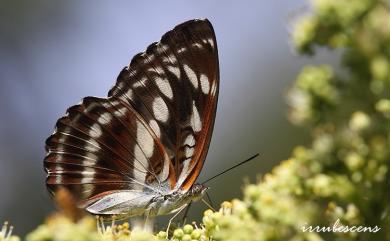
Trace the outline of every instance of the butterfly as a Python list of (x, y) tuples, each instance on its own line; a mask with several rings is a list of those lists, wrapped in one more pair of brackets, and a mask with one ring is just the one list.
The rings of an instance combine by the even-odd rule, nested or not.
[(57, 121), (54, 133), (46, 141), (46, 155), (44, 159), (44, 167), (47, 174), (46, 186), (53, 196), (59, 188), (66, 188), (76, 199), (77, 205), (92, 214), (102, 216), (131, 217), (145, 215), (150, 217), (177, 212), (192, 201), (201, 199), (207, 189), (203, 184), (195, 184), (206, 157), (212, 134), (216, 112), (219, 86), (219, 67), (216, 37), (211, 23), (206, 19), (202, 20), (198, 19), (185, 22), (164, 34), (159, 42), (150, 44), (145, 51), (134, 56), (129, 66), (121, 71), (114, 86), (109, 90), (107, 98), (85, 97), (80, 104), (68, 108), (67, 113)]

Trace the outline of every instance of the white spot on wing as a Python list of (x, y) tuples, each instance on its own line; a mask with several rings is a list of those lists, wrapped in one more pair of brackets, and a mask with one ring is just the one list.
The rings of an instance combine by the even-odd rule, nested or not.
[(186, 51), (187, 49), (184, 47), (180, 47), (177, 49), (177, 53), (180, 54)]
[(81, 176), (82, 174), (82, 177), (80, 183), (82, 183), (82, 194), (84, 198), (88, 197), (94, 190), (94, 188), (95, 188), (93, 184), (94, 180), (94, 176), (93, 178), (94, 173), (92, 174), (88, 171), (82, 171)]
[(150, 69), (153, 71), (154, 73), (154, 71), (161, 75), (161, 74), (163, 71), (163, 69), (159, 66), (155, 66), (155, 67)]
[(173, 97), (173, 92), (169, 82), (167, 78), (156, 78), (155, 82), (159, 89), (164, 95), (170, 99), (174, 98)]
[(62, 182), (62, 175), (64, 172), (64, 170), (62, 166), (57, 164), (55, 170), (54, 174), (56, 175), (55, 177), (55, 181), (57, 184), (61, 184)]
[[(143, 150), (147, 158), (149, 158), (153, 155), (154, 143), (153, 137), (150, 134), (146, 128), (142, 123), (137, 121), (137, 142), (142, 150)], [(145, 166), (147, 167), (147, 162)]]
[(95, 125), (94, 123), (89, 131), (89, 135), (94, 138), (97, 138), (101, 136), (102, 135), (102, 131), (100, 126), (98, 125), (100, 124), (95, 123)]
[(169, 54), (168, 57), (170, 61), (171, 62), (175, 64), (176, 62), (177, 64), (177, 59), (175, 55), (173, 54)]
[(172, 73), (179, 79), (180, 79), (180, 69), (178, 67), (174, 66), (168, 66), (167, 69)]
[(195, 101), (193, 101), (193, 105), (191, 106), (193, 106), (192, 115), (192, 126), (194, 131), (197, 132), (201, 131), (202, 128), (202, 124), (198, 110), (196, 106)]
[(158, 124), (155, 120), (151, 119), (153, 120), (150, 120), (149, 125), (156, 135), (158, 137), (160, 137), (161, 133), (160, 128)]
[(112, 117), (109, 113), (105, 112), (107, 113), (104, 113), (99, 117), (97, 121), (99, 121), (97, 122), (104, 125), (107, 124), (111, 121)]
[(59, 164), (58, 163), (55, 167), (55, 173), (62, 174), (64, 171), (63, 167)]
[(133, 90), (132, 89), (128, 89), (128, 92), (127, 90), (126, 95), (129, 99), (133, 99)]
[(186, 145), (193, 146), (195, 144), (195, 140), (193, 134), (188, 134), (190, 135), (187, 135), (185, 140), (183, 144)]
[(95, 152), (96, 150), (100, 148), (100, 144), (92, 139), (91, 139), (84, 145), (83, 149), (84, 149), (91, 152)]
[(89, 183), (86, 183), (82, 185), (83, 189), (82, 191), (84, 198), (86, 198), (94, 191), (95, 187), (94, 185)]
[(147, 78), (146, 77), (142, 77), (140, 80), (136, 81), (133, 85), (134, 88), (141, 87), (143, 87), (146, 83)]
[(86, 112), (90, 112), (99, 105), (95, 102), (93, 102), (91, 103), (87, 106), (86, 106), (85, 110)]
[(142, 123), (137, 121), (137, 134), (136, 136), (138, 144), (134, 145), (134, 164), (133, 175), (135, 179), (142, 183), (145, 181), (146, 176), (149, 165), (148, 159), (153, 155), (154, 147), (154, 141), (152, 137), (145, 127)]
[(186, 146), (184, 151), (185, 153), (185, 157), (187, 158), (191, 158), (193, 156), (194, 152), (194, 149), (195, 148), (191, 147)]
[(121, 82), (117, 83), (116, 87), (119, 89), (123, 89), (125, 87), (125, 83), (124, 82)]
[(62, 175), (59, 175), (63, 173), (58, 173), (58, 175), (56, 175), (55, 180), (56, 183), (58, 184), (62, 184)]
[(186, 74), (188, 78), (196, 90), (197, 88), (198, 90), (198, 79), (195, 72), (191, 69), (188, 65), (184, 64), (183, 67)]
[(202, 49), (203, 47), (200, 43), (194, 42), (192, 45), (197, 48)]
[(153, 109), (153, 113), (156, 119), (160, 121), (165, 122), (167, 121), (169, 117), (169, 113), (168, 108), (164, 101), (161, 97), (156, 97), (154, 100), (152, 105)]
[(82, 174), (83, 176), (81, 180), (81, 183), (86, 184), (93, 182), (93, 177), (92, 177), (83, 171)]
[(134, 164), (133, 175), (135, 179), (142, 183), (145, 181), (146, 176), (147, 172), (146, 170), (148, 167), (148, 162), (144, 155), (139, 147), (136, 144), (134, 152), (135, 157)]
[(214, 49), (215, 45), (214, 47), (214, 40), (211, 38), (209, 38), (208, 41), (212, 49)]
[(127, 112), (127, 108), (125, 107), (120, 107), (119, 109), (114, 112), (115, 116), (121, 117), (125, 116)]
[(162, 60), (162, 61), (167, 67), (168, 71), (172, 73), (179, 79), (181, 73), (179, 67), (177, 67), (177, 60), (174, 54), (168, 54), (167, 57), (163, 57)]
[(95, 171), (91, 168), (85, 168), (81, 173), (82, 176), (85, 177), (89, 176), (93, 176), (95, 175)]
[(210, 87), (209, 80), (207, 76), (203, 74), (202, 75), (201, 73), (200, 78), (201, 89), (204, 94), (208, 94), (210, 89)]
[[(110, 101), (111, 105), (116, 106), (120, 105), (120, 102), (116, 100), (112, 100)], [(108, 107), (109, 107), (108, 103), (105, 103), (105, 106)]]

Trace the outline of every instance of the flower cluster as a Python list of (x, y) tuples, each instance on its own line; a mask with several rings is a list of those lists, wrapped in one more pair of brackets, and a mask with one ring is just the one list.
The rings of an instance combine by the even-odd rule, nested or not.
[(87, 217), (83, 218), (76, 222), (69, 218), (63, 215), (59, 214), (55, 214), (48, 217), (45, 224), (40, 225), (36, 230), (27, 235), (26, 240), (29, 241), (57, 240), (60, 241), (75, 240), (75, 236), (78, 240), (99, 241), (103, 239), (96, 230), (96, 220), (91, 217)]
[(328, 66), (324, 65), (319, 67), (309, 66), (305, 67), (297, 79), (295, 86), (290, 89), (287, 99), (291, 109), (289, 116), (292, 123), (300, 124), (322, 121), (327, 117), (328, 113), (332, 111), (339, 102), (340, 96), (339, 90), (336, 86), (333, 70)]
[(225, 217), (233, 212), (232, 204), (225, 202), (217, 213), (210, 210), (205, 211), (203, 223), (198, 226), (196, 223), (184, 225), (183, 227), (174, 229), (172, 233), (161, 231), (155, 234), (141, 230), (131, 230), (127, 222), (119, 225), (113, 224), (106, 226), (99, 221), (90, 216), (86, 216), (76, 222), (62, 213), (58, 213), (49, 217), (45, 223), (40, 226), (34, 231), (29, 234), (26, 239), (28, 241), (44, 241), (48, 240), (59, 241), (71, 241), (75, 240), (86, 241), (147, 241), (151, 240), (160, 241), (164, 240), (181, 241), (199, 241), (210, 240), (214, 232), (220, 229), (221, 223)]
[[(328, 47), (332, 49), (340, 49), (342, 68), (348, 71), (339, 73), (329, 66), (312, 66), (304, 68), (288, 95), (291, 108), (290, 120), (297, 124), (308, 125), (312, 128), (313, 141), (311, 147), (298, 147), (294, 150), (292, 158), (285, 162), (294, 164), (288, 170), (294, 177), (286, 178), (290, 180), (298, 179), (300, 194), (294, 194), (294, 201), (303, 198), (305, 207), (316, 206), (314, 215), (306, 219), (309, 224), (331, 223), (339, 218), (345, 225), (381, 226), (381, 231), (374, 236), (383, 240), (390, 240), (389, 222), (390, 195), (387, 190), (390, 183), (389, 173), (390, 163), (390, 127), (389, 123), (390, 113), (390, 30), (390, 9), (387, 1), (375, 0), (313, 0), (313, 12), (297, 22), (293, 36), (293, 40), (300, 53), (312, 54), (320, 47)], [(366, 240), (374, 234), (352, 232), (345, 234), (327, 234), (333, 239), (338, 238), (344, 240)], [(303, 211), (300, 216), (311, 213), (308, 211)], [(286, 189), (293, 189), (291, 183)], [(293, 213), (294, 208), (288, 212)], [(281, 177), (276, 178), (279, 182)]]

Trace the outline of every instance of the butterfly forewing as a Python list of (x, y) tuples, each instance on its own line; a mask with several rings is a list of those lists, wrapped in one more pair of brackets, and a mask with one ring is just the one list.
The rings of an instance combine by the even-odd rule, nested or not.
[[(160, 42), (150, 45), (144, 53), (137, 54), (131, 61), (130, 65), (122, 70), (114, 87), (109, 91), (108, 98), (85, 97), (81, 104), (68, 108), (67, 115), (58, 120), (54, 134), (49, 137), (46, 142), (47, 153), (44, 163), (47, 174), (47, 187), (52, 194), (61, 186), (68, 188), (83, 206), (95, 202), (96, 210), (104, 209), (98, 201), (110, 195), (120, 200), (122, 196), (142, 198), (147, 202), (157, 192), (182, 189), (185, 191), (189, 189), (199, 174), (206, 156), (214, 121), (217, 101), (219, 77), (217, 47), (213, 29), (208, 20), (192, 20), (179, 25), (165, 34)], [(118, 202), (108, 208), (115, 211), (124, 209), (123, 204)]]
[(129, 67), (124, 69), (119, 76), (116, 85), (110, 90), (109, 95), (120, 98), (132, 105), (149, 124), (153, 131), (159, 138), (163, 144), (175, 169), (175, 174), (178, 178), (176, 182), (170, 184), (188, 189), (196, 179), (203, 164), (209, 143), (213, 126), (217, 101), (219, 78), (217, 46), (213, 29), (210, 23), (206, 20), (194, 20), (182, 24), (165, 34), (160, 41), (149, 46), (146, 52), (135, 56), (131, 62)]

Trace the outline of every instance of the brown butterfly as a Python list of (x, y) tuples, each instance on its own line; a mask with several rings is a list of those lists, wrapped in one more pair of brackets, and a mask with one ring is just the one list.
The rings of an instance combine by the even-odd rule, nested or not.
[(132, 60), (129, 66), (124, 68), (118, 76), (116, 84), (109, 92), (107, 98), (85, 97), (81, 104), (70, 107), (66, 115), (58, 120), (55, 131), (46, 141), (47, 154), (44, 160), (44, 166), (47, 173), (46, 183), (49, 191), (53, 194), (61, 187), (68, 189), (76, 198), (78, 206), (93, 214), (105, 216), (115, 215), (123, 217), (129, 217), (141, 215), (154, 216), (172, 213), (184, 207), (190, 202), (201, 198), (207, 188), (201, 184), (194, 184), (204, 164), (211, 138), (216, 111), (219, 86), (219, 70), (216, 38), (211, 23), (207, 20), (191, 20), (177, 26), (172, 30), (163, 35), (159, 42), (151, 44), (145, 52), (137, 54)]

